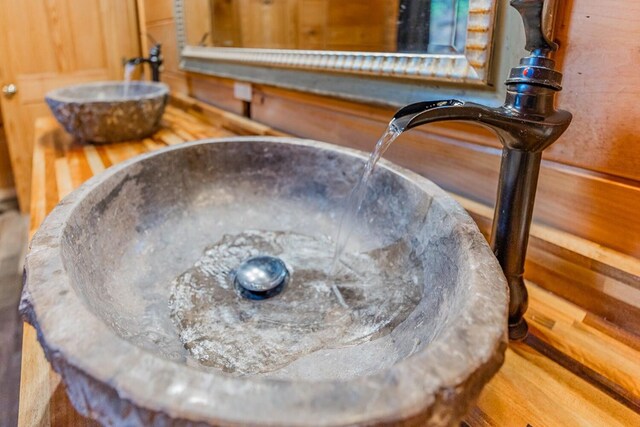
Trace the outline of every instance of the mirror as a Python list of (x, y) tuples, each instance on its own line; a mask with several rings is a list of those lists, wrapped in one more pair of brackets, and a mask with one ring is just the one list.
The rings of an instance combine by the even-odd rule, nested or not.
[(186, 26), (186, 41), (188, 45), (224, 48), (289, 49), (349, 52), (455, 53), (464, 51), (469, 0), (350, 0), (346, 2), (342, 0), (185, 0), (184, 7)]
[(430, 79), (485, 84), (489, 62), (490, 45), (496, 0), (175, 0), (179, 39), (183, 60), (210, 60), (312, 70), (321, 70), (413, 79)]

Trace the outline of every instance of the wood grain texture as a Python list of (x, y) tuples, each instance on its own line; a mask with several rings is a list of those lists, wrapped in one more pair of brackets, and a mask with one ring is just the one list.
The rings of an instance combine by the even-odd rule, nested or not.
[(145, 12), (145, 23), (153, 23), (158, 21), (167, 20), (173, 20), (174, 16), (173, 7), (173, 2), (170, 0), (139, 0), (144, 8)]
[[(262, 0), (211, 1), (217, 11), (225, 13), (226, 22), (216, 17), (214, 28), (214, 42), (222, 40), (218, 47), (233, 47), (283, 49), (306, 49), (319, 50), (393, 52), (397, 50), (396, 38), (397, 30), (398, 2), (386, 0), (353, 0), (346, 2), (339, 0), (277, 0), (266, 2)], [(185, 6), (188, 26), (203, 27), (200, 18), (193, 18), (194, 14), (189, 9), (195, 10), (197, 6), (188, 2)], [(221, 25), (229, 30), (224, 32), (225, 38), (216, 31), (216, 27)], [(193, 42), (199, 40), (202, 35), (193, 34), (189, 39)]]
[[(569, 371), (533, 349), (525, 343), (513, 344), (508, 349), (505, 364), (483, 391), (476, 406), (464, 422), (471, 426), (492, 426), (599, 425), (615, 426), (640, 425), (640, 414), (610, 395), (602, 386)], [(164, 128), (151, 138), (134, 142), (101, 146), (76, 145), (50, 118), (38, 121), (32, 197), (32, 233), (71, 185), (73, 189), (94, 173), (139, 152), (151, 150), (184, 140), (186, 135), (208, 135), (212, 136), (253, 133), (268, 135), (280, 133), (266, 126), (184, 97), (176, 97), (163, 118)], [(588, 367), (628, 397), (627, 401), (640, 398), (637, 378), (640, 367), (640, 338), (625, 333), (602, 319), (534, 285), (529, 283), (531, 301), (527, 318), (538, 338), (578, 365)], [(51, 371), (36, 340), (34, 329), (25, 325), (21, 391), (20, 426), (94, 426), (93, 422), (79, 416), (70, 405), (58, 376)], [(597, 271), (620, 279), (636, 275), (640, 266), (632, 259), (542, 226), (534, 226), (535, 239), (543, 240), (550, 248), (556, 245), (574, 249), (572, 260), (591, 259)], [(457, 198), (482, 225), (491, 209), (468, 199)]]
[(207, 76), (193, 73), (189, 73), (190, 89), (189, 96), (204, 102), (226, 110), (236, 114), (243, 114), (245, 108), (243, 101), (239, 100), (234, 97), (234, 81), (230, 79), (226, 79), (218, 78), (212, 79)]
[[(223, 22), (224, 17), (218, 17), (212, 9), (217, 2), (206, 0), (190, 0), (184, 3), (184, 19), (187, 24), (185, 27), (186, 45), (198, 46), (204, 39), (206, 44), (215, 38), (216, 30), (216, 26)], [(232, 10), (232, 3), (225, 1), (221, 4), (225, 6), (225, 10)], [(231, 18), (230, 27), (235, 27), (232, 15)], [(216, 25), (212, 22), (216, 18), (223, 18), (216, 21)]]
[(546, 157), (553, 160), (591, 170), (640, 181), (640, 152), (637, 148), (639, 130), (640, 104), (637, 99), (640, 94), (640, 52), (637, 41), (640, 37), (640, 2), (620, 0), (601, 1), (595, 0), (565, 0), (556, 37), (561, 42), (560, 57), (563, 75), (563, 89), (558, 98), (558, 105), (574, 114), (573, 122), (559, 141), (550, 147)]
[(30, 187), (34, 121), (49, 112), (44, 102), (44, 95), (48, 90), (66, 85), (96, 80), (123, 79), (122, 58), (136, 56), (139, 52), (136, 18), (135, 0), (90, 0), (79, 2), (69, 0), (33, 1), (5, 0), (0, 8), (0, 26), (5, 30), (0, 38), (0, 58), (2, 62), (0, 69), (0, 80), (5, 84), (10, 82), (16, 84), (18, 91), (12, 98), (1, 97), (3, 116), (16, 188), (22, 211), (28, 212)]

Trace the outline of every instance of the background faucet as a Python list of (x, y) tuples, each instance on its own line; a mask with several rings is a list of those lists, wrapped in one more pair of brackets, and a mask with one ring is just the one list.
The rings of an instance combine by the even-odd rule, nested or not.
[(158, 82), (160, 81), (160, 69), (163, 63), (163, 60), (161, 52), (161, 44), (157, 43), (151, 47), (148, 58), (141, 57), (131, 58), (124, 63), (129, 64), (138, 65), (144, 63), (148, 63), (150, 67), (152, 76), (152, 80)]
[(526, 338), (528, 327), (523, 317), (527, 308), (528, 298), (523, 278), (524, 266), (542, 151), (558, 139), (568, 126), (573, 116), (568, 112), (554, 109), (555, 93), (561, 89), (562, 74), (555, 70), (555, 62), (550, 58), (557, 45), (552, 39), (552, 17), (555, 12), (555, 0), (512, 0), (511, 5), (522, 15), (526, 36), (526, 48), (531, 54), (521, 59), (520, 64), (512, 69), (506, 82), (507, 92), (505, 103), (497, 108), (456, 100), (448, 100), (424, 102), (409, 105), (399, 110), (394, 117), (394, 123), (402, 131), (432, 122), (453, 120), (472, 121), (488, 127), (496, 133), (503, 145), (503, 150), (491, 239), (491, 245), (508, 281), (510, 295), (509, 314), (509, 336), (513, 341)]

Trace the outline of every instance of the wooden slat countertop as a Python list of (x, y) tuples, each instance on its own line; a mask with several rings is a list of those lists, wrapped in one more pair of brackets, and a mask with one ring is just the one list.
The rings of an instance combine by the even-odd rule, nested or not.
[[(533, 331), (524, 343), (510, 343), (503, 367), (484, 389), (477, 404), (464, 422), (471, 426), (640, 426), (640, 340), (611, 327), (604, 321), (530, 283), (530, 303), (527, 317)], [(105, 145), (86, 145), (75, 142), (50, 117), (37, 120), (31, 201), (31, 234), (35, 232), (45, 217), (62, 198), (89, 178), (116, 163), (145, 152), (195, 139), (246, 134), (279, 135), (277, 131), (244, 118), (183, 98), (167, 107), (161, 130), (145, 140)], [(79, 415), (70, 404), (59, 376), (52, 371), (36, 339), (35, 329), (25, 323), (23, 342), (19, 419), (19, 426), (86, 426), (98, 424)], [(458, 198), (475, 218), (483, 215), (483, 207), (476, 207), (472, 202)]]

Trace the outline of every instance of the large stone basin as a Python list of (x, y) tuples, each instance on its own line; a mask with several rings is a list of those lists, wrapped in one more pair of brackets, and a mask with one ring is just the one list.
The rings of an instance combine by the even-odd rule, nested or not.
[(134, 81), (127, 82), (111, 81), (80, 84), (57, 89), (47, 93), (45, 99), (53, 114), (66, 131), (83, 141), (104, 143), (142, 139), (154, 133), (158, 128), (167, 102), (169, 90), (167, 84), (156, 82)]
[[(345, 201), (367, 157), (361, 152), (309, 140), (256, 137), (197, 141), (142, 155), (106, 170), (66, 197), (45, 220), (33, 239), (27, 259), (21, 312), (36, 329), (47, 358), (66, 384), (70, 399), (79, 411), (108, 425), (198, 425), (241, 426), (456, 425), (502, 363), (506, 346), (508, 292), (505, 279), (487, 243), (465, 211), (442, 190), (423, 177), (384, 161), (373, 175), (359, 219), (351, 224), (351, 240), (337, 268), (331, 267), (332, 243)], [(291, 279), (282, 293), (263, 302), (244, 299), (225, 277), (239, 259), (260, 252), (280, 257), (290, 269)]]

